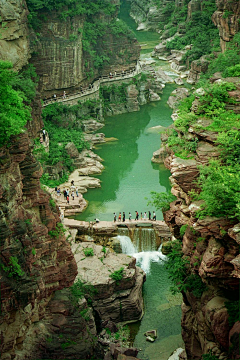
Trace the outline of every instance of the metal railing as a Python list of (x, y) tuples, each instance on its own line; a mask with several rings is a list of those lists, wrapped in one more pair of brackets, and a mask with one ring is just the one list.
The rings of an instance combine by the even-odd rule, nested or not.
[(124, 71), (120, 73), (116, 73), (116, 72), (112, 74), (107, 76), (103, 76), (99, 78), (91, 84), (86, 88), (82, 88), (77, 92), (73, 94), (68, 95), (64, 95), (58, 96), (54, 98), (46, 99), (44, 102), (43, 107), (53, 103), (60, 102), (62, 103), (89, 95), (99, 91), (100, 87), (100, 84), (106, 82), (112, 82), (131, 78), (137, 75), (141, 72), (141, 66), (138, 61), (136, 67), (134, 70)]

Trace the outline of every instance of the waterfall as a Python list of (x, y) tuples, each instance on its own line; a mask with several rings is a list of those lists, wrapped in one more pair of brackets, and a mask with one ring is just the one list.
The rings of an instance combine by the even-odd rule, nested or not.
[(134, 231), (133, 241), (138, 251), (138, 252), (147, 251), (153, 251), (157, 250), (156, 245), (156, 237), (155, 232), (153, 229), (145, 228), (136, 228)]
[(138, 252), (137, 251), (132, 242), (130, 238), (130, 237), (123, 235), (118, 235), (118, 238), (120, 242), (122, 250), (122, 253), (129, 255), (133, 255)]
[(156, 250), (156, 244), (155, 231), (152, 229), (140, 228), (134, 229), (134, 234), (133, 236), (134, 244), (129, 236), (128, 228), (120, 229), (119, 230), (120, 235), (117, 236), (122, 248), (122, 253), (130, 255), (136, 258), (138, 267), (139, 266), (144, 270), (146, 274), (150, 273), (151, 266), (151, 262), (161, 262), (167, 259), (167, 257), (161, 253), (161, 246)]

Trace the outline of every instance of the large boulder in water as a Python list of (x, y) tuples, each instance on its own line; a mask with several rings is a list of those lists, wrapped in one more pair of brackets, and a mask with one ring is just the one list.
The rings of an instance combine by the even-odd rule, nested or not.
[[(145, 274), (142, 269), (136, 266), (136, 259), (130, 256), (123, 254), (117, 254), (101, 246), (90, 243), (83, 243), (79, 244), (74, 244), (72, 248), (78, 267), (78, 274), (76, 280), (79, 278), (84, 282), (93, 286), (94, 292), (92, 306), (95, 312), (97, 312), (99, 319), (104, 320), (111, 320), (117, 323), (120, 322), (137, 321), (143, 316), (143, 309), (142, 286), (145, 279)], [(86, 248), (92, 248), (93, 256), (86, 256)], [(115, 278), (112, 274), (115, 273)]]

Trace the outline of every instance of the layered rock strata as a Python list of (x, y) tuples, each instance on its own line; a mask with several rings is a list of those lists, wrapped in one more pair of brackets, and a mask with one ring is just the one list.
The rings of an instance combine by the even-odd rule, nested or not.
[(27, 20), (28, 11), (25, 0), (15, 0), (10, 2), (6, 1), (1, 2), (0, 9), (0, 24), (1, 28), (0, 45), (0, 59), (5, 61), (9, 61), (12, 63), (15, 70), (19, 70), (28, 63), (28, 61), (31, 55), (29, 38), (28, 19)]
[(212, 17), (214, 24), (218, 27), (219, 31), (220, 41), (221, 48), (223, 52), (226, 50), (227, 45), (239, 30), (240, 7), (239, 1), (235, 0), (234, 1), (224, 0), (216, 0), (217, 9), (214, 13)]
[[(231, 304), (239, 299), (239, 279), (240, 275), (239, 262), (239, 225), (237, 219), (206, 217), (202, 219), (197, 217), (196, 213), (201, 207), (202, 201), (193, 201), (189, 193), (193, 190), (199, 191), (196, 181), (199, 174), (199, 165), (207, 165), (210, 159), (217, 159), (220, 155), (216, 143), (218, 133), (207, 129), (210, 119), (198, 118), (196, 122), (190, 125), (188, 131), (185, 135), (187, 139), (195, 139), (199, 142), (196, 151), (191, 153), (187, 159), (182, 159), (176, 156), (172, 150), (166, 144), (166, 135), (162, 136), (163, 144), (162, 149), (158, 154), (171, 172), (172, 192), (178, 199), (170, 204), (170, 209), (164, 213), (164, 218), (176, 238), (182, 238), (182, 248), (183, 256), (189, 258), (189, 268), (192, 274), (200, 277), (206, 288), (201, 295), (195, 295), (189, 291), (183, 291), (182, 320), (182, 334), (188, 359), (200, 359), (202, 355), (211, 352), (220, 359), (237, 359), (239, 355), (237, 355), (239, 343), (239, 322), (229, 325), (229, 315), (226, 303)], [(187, 225), (185, 233), (182, 237), (180, 230), (183, 225)], [(176, 128), (179, 138), (184, 134)]]
[[(1, 176), (0, 194), (1, 204), (0, 236), (1, 242), (1, 309), (2, 309), (0, 330), (1, 334), (1, 353), (3, 358), (15, 357), (17, 352), (19, 360), (27, 354), (32, 354), (32, 358), (39, 352), (37, 334), (33, 330), (39, 320), (45, 316), (45, 308), (54, 292), (72, 284), (77, 273), (77, 267), (70, 246), (66, 240), (59, 224), (59, 213), (57, 209), (52, 208), (49, 202), (50, 196), (41, 189), (39, 179), (42, 174), (42, 170), (39, 164), (32, 155), (29, 138), (26, 132), (16, 137), (12, 145), (1, 148), (1, 166), (0, 170)], [(29, 336), (34, 338), (29, 344)]]

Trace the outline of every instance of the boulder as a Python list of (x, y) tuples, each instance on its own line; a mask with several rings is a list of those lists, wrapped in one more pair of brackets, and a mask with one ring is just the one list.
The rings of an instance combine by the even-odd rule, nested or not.
[(178, 106), (180, 101), (189, 96), (189, 92), (187, 88), (176, 88), (171, 94), (171, 95), (168, 100), (167, 103), (169, 106), (171, 108), (175, 110)]
[(171, 77), (166, 74), (161, 68), (162, 67), (159, 67), (156, 72), (155, 75), (156, 73), (156, 79), (162, 83), (164, 84), (169, 83), (173, 83), (174, 81)]
[[(107, 252), (103, 251), (103, 247), (98, 245), (92, 244), (83, 243), (79, 244), (74, 244), (72, 248), (77, 265), (79, 274), (76, 278), (80, 277), (82, 281), (92, 285), (94, 289), (92, 306), (94, 310), (98, 315), (99, 319), (104, 320), (110, 320), (116, 322), (126, 322), (134, 320), (138, 320), (142, 317), (143, 311), (142, 286), (145, 279), (145, 274), (140, 268), (136, 267), (136, 259), (124, 254), (117, 254), (113, 252)], [(122, 274), (117, 281), (109, 275), (123, 268)], [(93, 256), (86, 256), (84, 250), (90, 247), (93, 251)]]
[(65, 148), (67, 152), (71, 159), (72, 158), (78, 158), (79, 154), (79, 153), (74, 143), (72, 142), (68, 143), (65, 147)]
[(152, 90), (150, 88), (149, 91), (149, 99), (151, 102), (156, 101), (157, 101), (161, 100), (160, 96)]
[(84, 120), (82, 123), (82, 127), (83, 131), (87, 133), (91, 133), (97, 131), (103, 127), (104, 125), (104, 124), (97, 121), (93, 119), (88, 119), (90, 120)]
[(174, 81), (177, 85), (181, 85), (180, 86), (184, 84), (184, 83), (181, 77), (177, 77), (179, 78), (174, 79)]

